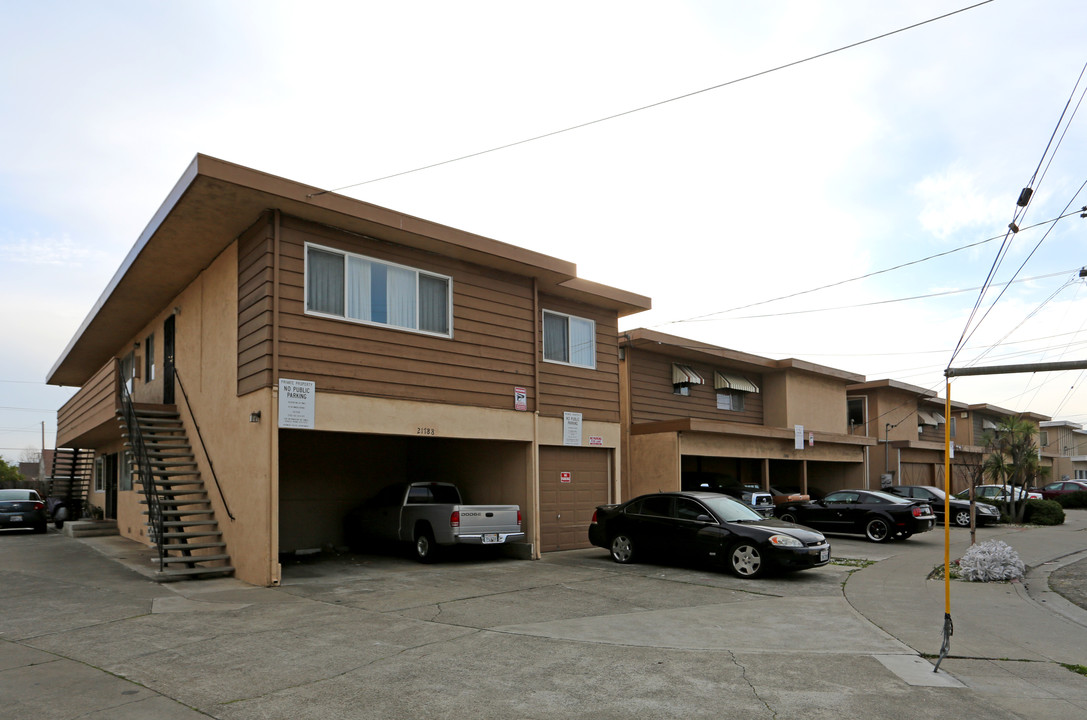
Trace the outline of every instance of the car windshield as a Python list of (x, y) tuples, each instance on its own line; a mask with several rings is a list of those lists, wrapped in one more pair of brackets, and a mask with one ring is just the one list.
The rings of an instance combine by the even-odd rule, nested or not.
[(698, 498), (703, 502), (722, 520), (728, 522), (738, 522), (756, 520), (763, 520), (763, 517), (749, 507), (726, 496), (704, 497)]

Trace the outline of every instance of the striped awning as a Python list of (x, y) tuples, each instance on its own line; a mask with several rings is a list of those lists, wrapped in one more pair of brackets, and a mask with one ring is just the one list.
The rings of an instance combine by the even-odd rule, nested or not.
[(715, 371), (715, 389), (720, 390), (729, 390), (753, 393), (760, 393), (759, 388), (756, 384), (741, 376), (725, 372)]
[(939, 424), (933, 416), (932, 414), (922, 410), (918, 410), (917, 413), (919, 420), (919, 424), (926, 425), (936, 426)]
[(991, 420), (987, 419), (982, 419), (982, 428), (985, 430), (997, 430), (997, 424)]
[(699, 385), (705, 382), (702, 376), (700, 375), (689, 366), (676, 363), (672, 364), (672, 371), (673, 385), (687, 384), (690, 385)]

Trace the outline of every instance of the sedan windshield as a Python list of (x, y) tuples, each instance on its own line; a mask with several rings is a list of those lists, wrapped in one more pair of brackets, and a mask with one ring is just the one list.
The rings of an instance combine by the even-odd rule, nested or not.
[(720, 518), (726, 522), (735, 522), (764, 519), (761, 515), (747, 506), (729, 497), (722, 496), (713, 498), (705, 497), (699, 498)]

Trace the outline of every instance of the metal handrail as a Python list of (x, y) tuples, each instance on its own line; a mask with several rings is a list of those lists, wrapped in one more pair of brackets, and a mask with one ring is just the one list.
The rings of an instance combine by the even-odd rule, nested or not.
[(207, 461), (221, 501), (226, 512), (229, 518), (234, 521), (235, 517), (230, 510), (222, 490), (214, 468), (213, 462), (208, 452), (201, 433), (199, 425), (197, 421), (179, 372), (175, 366), (173, 373), (179, 388), (181, 389), (189, 415), (192, 419), (193, 425), (196, 431), (204, 456)]
[(165, 562), (163, 517), (157, 486), (132, 400), (118, 364), (116, 375), (118, 380), (121, 411), (129, 436), (129, 440), (141, 480), (149, 516), (148, 520), (150, 531), (155, 541), (158, 556), (160, 572), (164, 571)]

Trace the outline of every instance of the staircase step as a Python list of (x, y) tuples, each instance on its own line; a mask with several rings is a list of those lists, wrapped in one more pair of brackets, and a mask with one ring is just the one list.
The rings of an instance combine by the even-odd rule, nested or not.
[(210, 537), (221, 537), (222, 535), (221, 531), (216, 530), (214, 531), (203, 531), (181, 532), (164, 532), (162, 536), (164, 540), (173, 539), (203, 538)]
[(230, 566), (218, 566), (207, 568), (191, 568), (179, 569), (173, 568), (168, 570), (155, 573), (155, 579), (160, 582), (168, 582), (176, 580), (194, 579), (194, 578), (233, 574), (234, 568)]
[(165, 528), (186, 527), (209, 526), (218, 526), (217, 520), (211, 519), (209, 520), (183, 521), (164, 521), (161, 525)]
[(219, 554), (215, 555), (207, 555), (179, 556), (164, 557), (163, 562), (167, 564), (182, 564), (208, 562), (225, 560), (229, 561), (231, 557), (227, 554)]
[(215, 549), (225, 550), (226, 546), (225, 542), (209, 542), (205, 543), (192, 543), (164, 544), (163, 547), (164, 552), (178, 552), (186, 550), (192, 550)]

